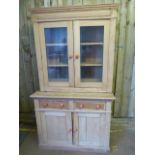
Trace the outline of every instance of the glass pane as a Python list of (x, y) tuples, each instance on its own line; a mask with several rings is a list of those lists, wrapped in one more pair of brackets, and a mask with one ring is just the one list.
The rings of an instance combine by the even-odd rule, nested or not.
[(63, 27), (59, 28), (45, 28), (44, 32), (45, 30), (45, 40), (46, 44), (49, 43), (54, 43), (52, 44), (56, 43), (54, 44), (59, 43), (67, 43), (67, 28), (66, 27)]
[(81, 26), (80, 29), (80, 56), (81, 78), (81, 82), (102, 82), (103, 64), (103, 58), (104, 36), (104, 26)]
[(49, 81), (68, 81), (68, 67), (48, 67), (48, 77)]
[(80, 29), (80, 40), (81, 44), (83, 42), (101, 42), (105, 41), (103, 39), (104, 33), (103, 35), (104, 31), (104, 26), (81, 26)]
[(48, 77), (49, 82), (50, 81), (59, 82), (64, 81), (68, 81), (68, 53), (67, 36), (67, 28), (65, 27), (60, 27), (56, 28), (46, 28), (44, 29), (45, 35), (46, 54), (47, 58)]
[(47, 56), (47, 61), (48, 65), (61, 64), (68, 64), (68, 57), (67, 50), (67, 46), (46, 46)]
[(81, 45), (80, 49), (81, 53), (80, 55), (81, 59), (80, 59), (82, 64), (101, 64), (102, 66), (103, 62), (103, 45)]
[(90, 66), (88, 67), (82, 66), (81, 69), (81, 81), (84, 82), (101, 82), (102, 80), (102, 67), (96, 67), (92, 66), (94, 67)]

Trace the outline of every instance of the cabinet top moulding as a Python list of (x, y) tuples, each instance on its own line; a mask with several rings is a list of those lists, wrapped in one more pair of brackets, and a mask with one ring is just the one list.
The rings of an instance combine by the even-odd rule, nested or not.
[(35, 8), (31, 8), (30, 10), (32, 14), (32, 21), (35, 22), (50, 21), (55, 20), (53, 21), (60, 20), (66, 20), (83, 19), (105, 19), (116, 18), (116, 11), (115, 11), (119, 6), (118, 4), (112, 3), (114, 4), (110, 4), (92, 5), (72, 6), (58, 7), (49, 7)]

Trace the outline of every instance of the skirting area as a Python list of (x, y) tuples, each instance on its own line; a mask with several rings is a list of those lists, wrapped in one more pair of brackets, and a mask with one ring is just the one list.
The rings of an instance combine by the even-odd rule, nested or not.
[[(135, 153), (135, 143), (134, 124), (134, 120), (132, 119), (112, 119), (111, 136), (111, 151), (108, 153), (103, 154), (106, 155), (134, 155)], [(28, 133), (28, 134), (25, 138), (20, 146), (20, 155), (97, 155), (97, 153), (84, 152), (72, 151), (67, 151), (49, 150), (39, 149), (37, 142), (37, 136), (36, 132), (31, 132), (33, 133)]]

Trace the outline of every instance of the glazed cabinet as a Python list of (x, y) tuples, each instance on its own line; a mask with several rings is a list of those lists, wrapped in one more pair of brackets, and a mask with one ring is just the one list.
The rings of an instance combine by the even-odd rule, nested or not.
[[(50, 91), (57, 90), (61, 91), (65, 89), (72, 92), (74, 89), (80, 92), (84, 90), (89, 91), (96, 91), (96, 88), (101, 91), (107, 92), (112, 89), (110, 84), (108, 85), (111, 81), (112, 72), (108, 71), (113, 69), (109, 67), (113, 66), (113, 51), (110, 50), (110, 47), (114, 45), (110, 37), (111, 30), (110, 27), (110, 20), (96, 20), (90, 19), (85, 20), (75, 19), (77, 20), (61, 21), (57, 21), (38, 23), (37, 28), (37, 33), (35, 29), (35, 36), (40, 38), (35, 40), (38, 48), (37, 57), (39, 69), (40, 87), (41, 91)], [(87, 89), (91, 87), (93, 89)]]
[(112, 102), (115, 98), (112, 92), (114, 60), (115, 42), (116, 14), (117, 4), (107, 4), (109, 5), (81, 6), (60, 7), (50, 8), (36, 8), (32, 9), (32, 19), (34, 31), (35, 46), (39, 79), (40, 90), (31, 95), (34, 101), (38, 135), (39, 145), (42, 148), (55, 149), (88, 151), (105, 152), (110, 150), (110, 132), (111, 106)]

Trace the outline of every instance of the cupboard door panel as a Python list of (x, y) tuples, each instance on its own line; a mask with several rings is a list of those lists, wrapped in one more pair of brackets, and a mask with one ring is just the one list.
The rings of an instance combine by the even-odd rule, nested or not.
[(105, 126), (105, 114), (93, 113), (74, 113), (74, 143), (81, 146), (94, 147), (102, 147), (104, 146)]
[(72, 126), (71, 113), (69, 112), (41, 112), (41, 117), (43, 136), (45, 140), (46, 144), (51, 145), (55, 145), (59, 146), (64, 145), (71, 145), (72, 143)]
[(107, 71), (108, 63), (107, 65), (108, 54), (109, 34), (109, 21), (95, 20), (96, 21), (91, 20), (93, 21), (75, 21), (74, 24), (74, 33), (75, 31), (74, 40), (74, 48), (75, 62), (74, 60), (76, 70), (75, 75), (75, 83), (76, 87), (101, 87), (105, 89), (106, 89), (106, 84), (108, 80), (107, 77)]
[(42, 64), (43, 68), (42, 70), (44, 77), (44, 81), (45, 87), (50, 87), (55, 86), (59, 87), (62, 86), (66, 87), (73, 86), (74, 84), (73, 60), (73, 41), (72, 43), (73, 37), (72, 26), (72, 22), (52, 22), (48, 23), (43, 23), (39, 24), (39, 30), (41, 46)]

